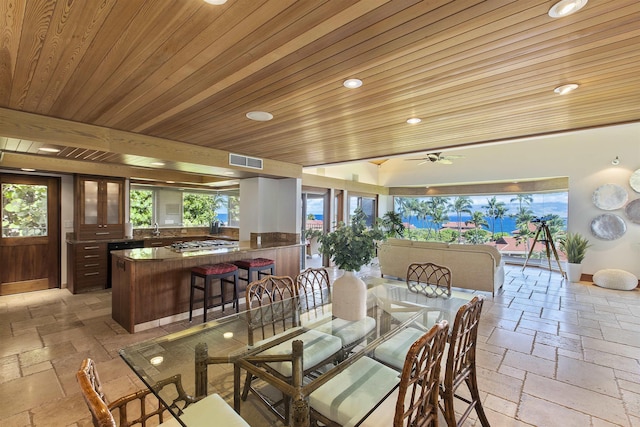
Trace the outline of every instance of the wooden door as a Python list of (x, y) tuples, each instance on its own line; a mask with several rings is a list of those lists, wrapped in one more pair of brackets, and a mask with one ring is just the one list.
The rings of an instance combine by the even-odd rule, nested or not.
[(60, 287), (60, 179), (53, 177), (27, 176), (0, 174), (0, 181), (2, 222), (0, 226), (0, 295), (4, 295)]

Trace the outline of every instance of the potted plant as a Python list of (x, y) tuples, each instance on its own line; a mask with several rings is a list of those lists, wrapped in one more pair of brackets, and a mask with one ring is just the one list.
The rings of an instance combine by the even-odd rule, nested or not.
[(333, 314), (337, 317), (347, 320), (360, 320), (366, 316), (366, 284), (355, 274), (361, 267), (370, 263), (376, 255), (377, 242), (385, 239), (385, 235), (375, 222), (373, 227), (366, 226), (366, 214), (358, 207), (351, 218), (351, 224), (339, 223), (333, 232), (319, 236), (320, 247), (319, 251), (333, 260), (338, 268), (344, 270), (344, 274), (334, 281), (332, 294), (333, 308)]
[(323, 231), (319, 229), (312, 229), (310, 228), (305, 230), (304, 235), (307, 245), (306, 249), (307, 257), (311, 257), (315, 254), (319, 252), (319, 237), (323, 235)]
[(587, 248), (591, 246), (585, 237), (578, 233), (569, 233), (562, 239), (560, 239), (561, 248), (567, 257), (566, 272), (568, 282), (576, 282), (580, 281), (582, 270), (581, 264), (586, 254)]

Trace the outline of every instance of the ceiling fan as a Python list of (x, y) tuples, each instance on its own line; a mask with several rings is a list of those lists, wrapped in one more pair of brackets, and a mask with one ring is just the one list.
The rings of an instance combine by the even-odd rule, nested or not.
[(421, 165), (427, 163), (437, 163), (444, 164), (448, 165), (453, 163), (452, 159), (462, 158), (465, 156), (459, 155), (443, 155), (442, 152), (436, 152), (432, 153), (425, 154), (425, 157), (413, 159), (406, 159), (409, 160), (417, 160), (422, 162), (417, 165)]

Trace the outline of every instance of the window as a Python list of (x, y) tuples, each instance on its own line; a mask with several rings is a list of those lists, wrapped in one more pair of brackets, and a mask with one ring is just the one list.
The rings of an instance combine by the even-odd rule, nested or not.
[(2, 193), (2, 237), (22, 237), (47, 236), (48, 232), (47, 225), (47, 185), (15, 184), (7, 184), (3, 183), (1, 191)]
[(539, 255), (542, 244), (533, 240), (541, 218), (546, 223), (553, 238), (557, 243), (566, 231), (566, 224), (568, 209), (568, 193), (563, 191), (551, 193), (508, 194), (476, 196), (394, 197), (394, 210), (401, 215), (406, 226), (405, 237), (420, 240), (431, 240), (475, 244), (490, 243), (496, 246), (502, 253), (521, 258), (525, 258), (531, 246), (535, 244), (534, 251)]
[(157, 222), (160, 227), (208, 227), (214, 221), (220, 221), (222, 225), (239, 226), (239, 190), (217, 191), (200, 190), (192, 189), (187, 190), (178, 188), (132, 185), (130, 192), (130, 218), (134, 227), (150, 227)]
[(354, 212), (356, 208), (360, 207), (366, 215), (366, 223), (370, 228), (373, 224), (377, 215), (376, 208), (376, 198), (369, 196), (349, 196), (349, 221)]

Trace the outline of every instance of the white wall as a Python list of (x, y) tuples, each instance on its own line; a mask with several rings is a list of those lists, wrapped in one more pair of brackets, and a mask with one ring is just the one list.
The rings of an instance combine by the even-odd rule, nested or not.
[[(565, 176), (569, 178), (569, 201), (568, 230), (585, 235), (593, 245), (589, 250), (583, 264), (583, 273), (592, 274), (602, 268), (617, 268), (627, 270), (640, 277), (640, 225), (627, 220), (623, 208), (611, 212), (624, 218), (628, 230), (622, 238), (612, 241), (604, 241), (592, 236), (590, 229), (591, 220), (606, 212), (595, 207), (592, 201), (593, 191), (603, 184), (617, 184), (626, 189), (629, 195), (629, 201), (640, 198), (640, 194), (632, 190), (629, 184), (629, 178), (634, 171), (640, 168), (640, 124), (628, 124), (551, 136), (520, 140), (516, 142), (458, 150), (446, 150), (445, 154), (465, 155), (463, 159), (455, 159), (452, 165), (413, 162), (400, 159), (391, 159), (380, 166), (378, 184), (389, 187), (418, 185), (457, 184), (465, 183), (520, 180), (547, 177), (560, 177)], [(616, 156), (620, 157), (620, 165), (612, 166), (611, 161)]]
[(298, 233), (301, 227), (301, 180), (292, 178), (284, 179), (253, 178), (240, 180), (240, 241), (249, 241), (251, 233), (279, 232)]

